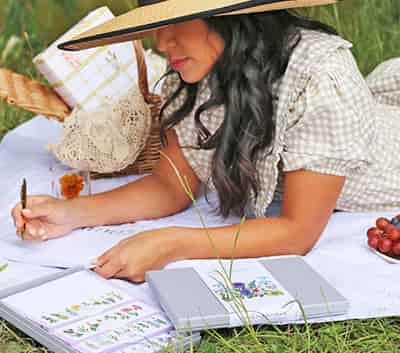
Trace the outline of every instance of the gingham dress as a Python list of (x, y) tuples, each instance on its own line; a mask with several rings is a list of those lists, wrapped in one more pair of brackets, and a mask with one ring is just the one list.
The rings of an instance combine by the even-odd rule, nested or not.
[[(400, 58), (382, 64), (365, 80), (362, 76), (350, 51), (351, 43), (339, 37), (313, 31), (302, 31), (302, 38), (292, 55), (285, 75), (274, 85), (276, 130), (271, 150), (261, 153), (257, 162), (257, 168), (261, 182), (261, 189), (257, 198), (251, 195), (251, 211), (258, 217), (263, 216), (271, 202), (281, 198), (283, 190), (283, 176), (286, 171), (303, 170), (346, 177), (345, 184), (337, 201), (336, 209), (347, 211), (390, 211), (400, 209)], [(175, 127), (179, 143), (187, 160), (201, 181), (205, 183), (209, 181), (213, 151), (196, 150), (197, 130), (194, 121), (194, 111), (209, 98), (210, 91), (206, 79), (201, 82), (198, 98), (193, 112)], [(213, 134), (220, 125), (224, 116), (224, 106), (209, 110), (201, 115), (202, 122)], [(175, 91), (179, 79), (174, 75), (164, 82), (162, 94), (165, 98)], [(184, 91), (164, 113), (170, 114), (181, 106), (185, 96)]]

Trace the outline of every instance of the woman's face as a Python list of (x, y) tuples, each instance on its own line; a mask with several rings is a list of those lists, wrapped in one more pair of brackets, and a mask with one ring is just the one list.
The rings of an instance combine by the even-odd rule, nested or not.
[(213, 66), (224, 50), (224, 42), (221, 36), (216, 32), (211, 30), (203, 20), (194, 20), (171, 25), (158, 29), (156, 33), (156, 44), (158, 49), (166, 55), (173, 70), (179, 72), (182, 79), (188, 83), (195, 83), (201, 81), (211, 70)]

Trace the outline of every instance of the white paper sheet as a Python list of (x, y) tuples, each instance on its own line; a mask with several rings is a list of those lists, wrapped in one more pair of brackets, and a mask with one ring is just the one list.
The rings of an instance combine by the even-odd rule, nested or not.
[(8, 289), (43, 277), (49, 275), (60, 272), (61, 270), (52, 268), (48, 268), (29, 264), (25, 264), (9, 261), (4, 258), (0, 257), (0, 291)]
[[(71, 267), (79, 265), (87, 266), (91, 261), (121, 240), (143, 231), (173, 226), (203, 227), (196, 213), (192, 208), (177, 215), (153, 221), (143, 221), (135, 223), (122, 225), (88, 228), (77, 230), (66, 236), (42, 242), (23, 241), (16, 236), (14, 227), (9, 220), (3, 227), (2, 233), (0, 236), (0, 254), (9, 259), (22, 262), (46, 266), (61, 267)], [(232, 218), (227, 220), (223, 220), (219, 217), (212, 213), (212, 209), (205, 200), (199, 201), (199, 207), (205, 218), (208, 226), (220, 226), (224, 224), (232, 224), (236, 219)]]

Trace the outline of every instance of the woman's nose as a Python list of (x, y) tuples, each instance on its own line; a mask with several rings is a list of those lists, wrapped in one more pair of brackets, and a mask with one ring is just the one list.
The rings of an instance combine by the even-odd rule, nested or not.
[(156, 31), (156, 46), (159, 51), (163, 52), (167, 52), (169, 48), (175, 46), (175, 38), (173, 33), (172, 26), (168, 26), (161, 28)]

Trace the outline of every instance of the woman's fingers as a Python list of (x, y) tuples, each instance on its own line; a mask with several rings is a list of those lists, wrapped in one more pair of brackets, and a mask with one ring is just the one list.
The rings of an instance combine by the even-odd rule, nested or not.
[[(23, 210), (21, 203), (17, 203), (11, 212), (14, 223), (17, 230), (17, 234), (21, 235), (26, 226), (26, 221), (41, 217), (46, 216), (51, 212), (51, 205), (47, 202), (50, 198), (46, 196), (32, 196), (27, 198), (27, 208)], [(36, 227), (33, 225), (32, 234), (29, 235), (37, 236), (36, 231)], [(39, 232), (39, 228), (37, 231)]]
[(17, 229), (17, 231), (20, 231), (22, 228), (25, 222), (22, 216), (21, 211), (22, 208), (21, 203), (19, 203), (12, 209), (11, 213), (15, 226)]
[(133, 282), (144, 282), (144, 272), (136, 271), (137, 267), (132, 260), (133, 256), (130, 257), (130, 261), (124, 261), (123, 259), (125, 258), (123, 249), (124, 245), (123, 241), (106, 252), (98, 258), (97, 258), (95, 262), (96, 266), (95, 271), (102, 276), (106, 278), (110, 278), (112, 277), (116, 278), (127, 279)]
[(141, 283), (145, 281), (145, 276), (144, 272), (136, 271), (132, 268), (129, 268), (125, 267), (117, 273), (115, 274), (114, 278), (126, 279), (132, 282), (137, 283)]
[(42, 203), (34, 204), (29, 206), (25, 209), (22, 209), (21, 212), (24, 218), (29, 219), (33, 219), (41, 217), (45, 217), (49, 215), (50, 214), (52, 210), (52, 206), (48, 202), (44, 202)]
[(95, 260), (95, 265), (100, 267), (102, 266), (109, 261), (113, 257), (114, 247), (108, 250), (100, 256)]
[(122, 268), (121, 264), (117, 262), (113, 261), (109, 260), (111, 261), (103, 262), (101, 266), (97, 264), (97, 265), (94, 270), (96, 273), (103, 277), (107, 279), (114, 277)]
[(43, 232), (41, 235), (43, 241), (54, 238), (57, 238), (64, 235), (68, 233), (72, 230), (70, 227), (56, 224), (42, 223)]
[(116, 273), (117, 273), (124, 267), (122, 261), (120, 261), (119, 250), (118, 252), (119, 245), (117, 245), (110, 249), (97, 258), (95, 263), (96, 267), (95, 267), (94, 271), (100, 275), (105, 278), (109, 278), (114, 277)]
[(43, 236), (45, 231), (44, 232), (44, 227), (43, 223), (39, 220), (31, 220), (25, 224), (25, 230), (22, 235), (22, 231), (21, 230), (20, 235), (24, 240), (37, 241), (42, 241)]

